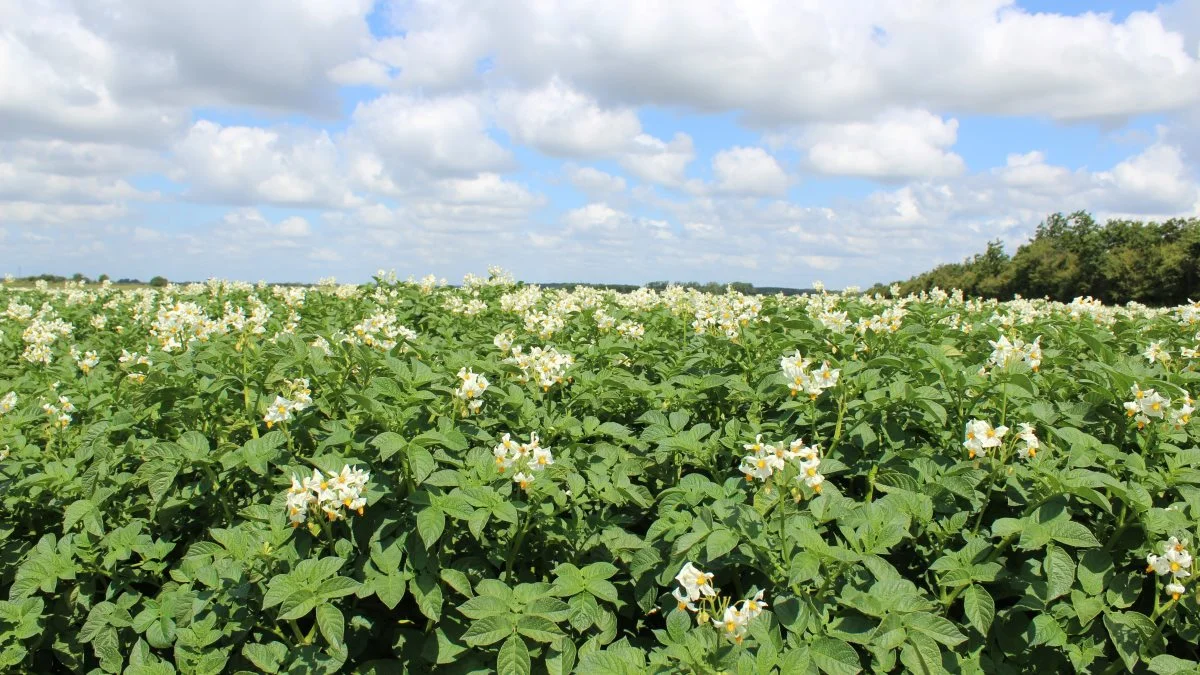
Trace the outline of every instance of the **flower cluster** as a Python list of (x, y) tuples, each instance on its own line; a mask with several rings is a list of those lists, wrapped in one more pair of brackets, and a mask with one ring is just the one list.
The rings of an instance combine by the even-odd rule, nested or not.
[(293, 380), (285, 380), (284, 395), (277, 395), (274, 401), (269, 407), (263, 419), (269, 429), (275, 424), (284, 423), (292, 419), (294, 413), (300, 412), (312, 404), (311, 394), (308, 378), (300, 378)]
[(417, 337), (416, 332), (398, 323), (398, 319), (394, 313), (386, 312), (378, 312), (356, 324), (351, 330), (353, 334), (343, 340), (353, 344), (363, 344), (386, 352), (396, 347), (400, 340), (411, 342), (415, 341)]
[(1017, 452), (1021, 459), (1030, 459), (1035, 457), (1040, 447), (1040, 442), (1036, 435), (1034, 427), (1027, 423), (1020, 423), (1016, 437), (1020, 443)]
[(75, 361), (79, 369), (86, 375), (99, 363), (99, 357), (97, 352), (91, 350), (81, 353), (76, 345), (70, 348), (70, 355)]
[(645, 329), (643, 324), (632, 321), (624, 321), (616, 326), (617, 333), (633, 340), (639, 340), (643, 338), (645, 333)]
[(1194, 402), (1191, 396), (1185, 393), (1178, 406), (1172, 406), (1169, 398), (1163, 396), (1153, 389), (1142, 389), (1135, 383), (1131, 388), (1133, 400), (1124, 402), (1123, 406), (1126, 411), (1127, 416), (1135, 419), (1139, 429), (1142, 429), (1153, 420), (1165, 419), (1178, 429), (1189, 423), (1192, 415), (1195, 411)]
[(455, 391), (455, 396), (466, 403), (466, 408), (463, 413), (464, 417), (470, 414), (478, 413), (482, 406), (483, 402), (481, 397), (489, 386), (489, 382), (483, 375), (475, 373), (471, 370), (464, 367), (456, 374), (460, 381), (460, 385)]
[(314, 469), (312, 475), (301, 480), (293, 474), (286, 501), (289, 520), (294, 527), (306, 521), (309, 515), (322, 511), (330, 522), (346, 516), (346, 511), (353, 511), (361, 515), (366, 504), (366, 498), (362, 495), (371, 474), (346, 464), (339, 473), (328, 472), (324, 475), (318, 470)]
[(503, 475), (511, 469), (517, 470), (512, 477), (513, 481), (523, 490), (527, 491), (534, 481), (537, 474), (554, 464), (553, 454), (550, 448), (541, 448), (537, 432), (532, 432), (528, 443), (519, 443), (512, 439), (510, 433), (505, 433), (493, 451), (497, 471)]
[[(1002, 335), (998, 340), (989, 342), (993, 349), (989, 357), (988, 363), (993, 367), (1003, 369), (1021, 362), (1026, 362), (1035, 373), (1039, 370), (1042, 357), (1040, 335), (1032, 343), (1025, 343), (1020, 337), (1011, 342), (1007, 337)], [(987, 375), (987, 366), (980, 370), (981, 375)]]
[(1154, 553), (1147, 554), (1147, 573), (1154, 573), (1160, 576), (1168, 576), (1170, 580), (1164, 590), (1173, 596), (1173, 599), (1178, 600), (1185, 590), (1182, 580), (1189, 577), (1193, 559), (1187, 548), (1187, 542), (1173, 536), (1161, 545), (1165, 553), (1161, 556)]
[(475, 296), (465, 301), (457, 295), (451, 295), (446, 298), (443, 307), (451, 313), (471, 317), (475, 316), (487, 310), (488, 306), (485, 302)]
[(999, 448), (1002, 444), (1004, 435), (1009, 431), (1007, 426), (994, 427), (987, 421), (972, 419), (966, 424), (964, 447), (968, 449), (970, 459), (985, 457), (992, 449)]
[(780, 362), (783, 373), (793, 396), (802, 391), (809, 395), (810, 399), (816, 399), (823, 391), (836, 385), (838, 381), (840, 373), (839, 369), (831, 369), (828, 362), (823, 362), (820, 368), (810, 372), (809, 368), (811, 364), (809, 360), (802, 357), (798, 350), (794, 355), (782, 357)]
[(1168, 350), (1163, 348), (1162, 341), (1156, 341), (1150, 343), (1148, 347), (1141, 353), (1151, 364), (1159, 362), (1165, 365), (1172, 359)]
[(544, 313), (532, 310), (525, 313), (523, 318), (526, 331), (538, 335), (540, 339), (546, 340), (565, 327), (565, 320), (562, 315), (551, 312)]
[(560, 352), (553, 347), (532, 347), (529, 353), (525, 353), (520, 345), (512, 346), (512, 356), (504, 361), (516, 365), (523, 371), (519, 379), (522, 384), (534, 379), (545, 392), (551, 387), (564, 381), (566, 370), (574, 364), (574, 359), (571, 355)]
[(58, 397), (58, 406), (47, 403), (43, 404), (43, 411), (51, 418), (53, 425), (61, 429), (66, 428), (72, 421), (71, 413), (76, 411), (75, 407), (70, 401), (67, 396), (63, 395)]
[(48, 365), (52, 362), (51, 347), (58, 337), (68, 335), (73, 332), (73, 326), (59, 318), (44, 319), (40, 317), (32, 320), (23, 332), (23, 340), (27, 346), (22, 356), (26, 361)]
[(127, 378), (139, 384), (144, 383), (147, 373), (131, 370), (135, 366), (145, 366), (148, 368), (153, 364), (148, 355), (141, 355), (122, 349), (121, 355), (118, 359), (118, 362), (127, 369), (131, 369), (127, 376)]
[(697, 334), (719, 333), (732, 340), (737, 339), (740, 335), (742, 328), (753, 322), (768, 322), (769, 318), (761, 315), (762, 305), (758, 298), (727, 289), (726, 293), (721, 295), (703, 295), (693, 298), (693, 302), (697, 303), (692, 326)]
[(796, 463), (799, 469), (799, 474), (795, 480), (803, 482), (816, 493), (820, 493), (825, 477), (819, 472), (820, 462), (819, 449), (815, 446), (805, 446), (800, 438), (785, 446), (762, 443), (762, 434), (758, 434), (753, 442), (742, 446), (751, 454), (745, 455), (739, 468), (745, 476), (747, 481), (759, 480), (764, 482), (776, 472), (784, 469), (789, 461)]
[(506, 354), (510, 352), (513, 346), (514, 336), (509, 330), (496, 335), (493, 340), (493, 344), (503, 353)]
[(880, 314), (859, 319), (856, 325), (856, 332), (864, 335), (868, 332), (879, 333), (894, 333), (900, 330), (907, 312), (903, 306), (898, 304), (885, 310)]
[[(760, 590), (752, 597), (736, 603), (724, 598), (720, 598), (712, 584), (713, 574), (704, 572), (691, 563), (687, 561), (675, 578), (680, 586), (672, 591), (679, 610), (698, 613), (699, 624), (710, 622), (727, 639), (739, 644), (744, 641), (750, 622), (764, 611), (769, 606), (763, 599), (764, 592)], [(700, 601), (706, 606), (702, 609), (695, 604)]]

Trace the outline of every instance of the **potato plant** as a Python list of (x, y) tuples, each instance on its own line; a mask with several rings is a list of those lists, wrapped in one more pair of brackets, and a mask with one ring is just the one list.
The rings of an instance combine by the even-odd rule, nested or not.
[(1200, 629), (1192, 557), (1200, 511), (1200, 453), (1191, 419), (1200, 308), (1107, 307), (1093, 301), (976, 301), (940, 291), (909, 297), (839, 293), (762, 297), (683, 291), (544, 291), (495, 273), (452, 287), (380, 274), (371, 285), (293, 288), (223, 282), (120, 291), (104, 285), (0, 290), (0, 590), (0, 666), (14, 673), (745, 673), (968, 672), (1198, 672)]

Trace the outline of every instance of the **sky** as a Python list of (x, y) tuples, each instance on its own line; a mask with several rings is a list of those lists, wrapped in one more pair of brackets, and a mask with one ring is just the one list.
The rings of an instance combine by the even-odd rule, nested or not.
[(250, 280), (363, 282), (380, 269), (458, 279), (498, 264), (528, 282), (748, 281), (761, 286), (860, 285), (897, 280), (976, 253), (998, 238), (1013, 252), (1048, 214), (1086, 209), (1099, 219), (1200, 217), (1200, 0), (1165, 3), (1061, 0), (746, 0), (738, 3), (709, 0), (255, 0), (0, 0), (0, 273)]

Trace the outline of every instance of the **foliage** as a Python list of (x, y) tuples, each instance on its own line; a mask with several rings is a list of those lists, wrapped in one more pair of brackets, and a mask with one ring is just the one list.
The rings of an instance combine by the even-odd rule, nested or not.
[(902, 294), (937, 288), (959, 288), (967, 294), (991, 298), (1044, 297), (1065, 302), (1084, 295), (1112, 303), (1137, 302), (1161, 307), (1188, 302), (1200, 292), (1200, 219), (1172, 219), (1161, 223), (1115, 220), (1099, 226), (1088, 213), (1080, 211), (1070, 215), (1054, 214), (1040, 224), (1033, 239), (1019, 247), (1014, 256), (1007, 256), (1000, 241), (990, 242), (986, 251), (960, 263), (945, 264), (900, 284)]
[(478, 278), (459, 289), (382, 277), (368, 286), (271, 287), (223, 282), (138, 290), (84, 287), (0, 291), (0, 397), (0, 591), (0, 664), (14, 672), (203, 673), (237, 672), (768, 673), (1119, 671), (1196, 672), (1200, 608), (1182, 556), (1198, 540), (1200, 451), (1188, 418), (1198, 307), (1158, 310), (1022, 301), (1000, 304), (933, 292), (922, 298), (827, 294), (755, 299), (735, 293), (555, 291)]

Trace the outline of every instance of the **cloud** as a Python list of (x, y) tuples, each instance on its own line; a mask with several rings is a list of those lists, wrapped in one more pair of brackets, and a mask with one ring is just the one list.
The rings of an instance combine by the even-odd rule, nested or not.
[(685, 170), (695, 156), (692, 138), (684, 133), (677, 133), (669, 143), (647, 134), (640, 134), (633, 139), (632, 148), (619, 159), (621, 166), (637, 177), (647, 182), (670, 187), (680, 187), (685, 183)]
[(302, 129), (274, 129), (240, 126), (225, 127), (203, 119), (193, 125), (186, 136), (172, 146), (172, 156), (176, 164), (170, 175), (175, 181), (187, 183), (187, 196), (197, 200), (248, 205), (258, 203), (279, 205), (340, 207), (354, 205), (358, 199), (345, 187), (338, 150), (328, 133)]
[(607, 155), (628, 147), (632, 140), (642, 132), (636, 112), (627, 108), (608, 110), (601, 108), (594, 99), (573, 89), (559, 78), (554, 78), (539, 88), (523, 91), (508, 91), (500, 94), (497, 106), (500, 124), (520, 143), (531, 146), (545, 154), (557, 157), (595, 157)]
[(762, 125), (865, 119), (877, 110), (892, 108), (950, 109), (966, 113), (1046, 116), (1061, 120), (1110, 119), (1179, 109), (1200, 101), (1200, 70), (1194, 29), (1186, 26), (1189, 10), (1133, 12), (1120, 21), (1109, 14), (1086, 13), (1075, 16), (1028, 12), (1009, 0), (965, 0), (951, 4), (930, 2), (899, 4), (873, 0), (857, 2), (780, 3), (764, 0), (739, 4), (736, 12), (720, 0), (647, 4), (633, 0), (619, 0), (614, 4), (513, 2), (481, 6), (472, 16), (484, 22), (484, 33), (463, 34), (461, 11), (423, 12), (416, 28), (423, 44), (406, 54), (438, 62), (440, 51), (469, 54), (471, 62), (488, 55), (497, 75), (531, 86), (560, 75), (607, 105), (653, 105), (681, 107), (700, 112), (740, 111), (751, 124)]
[(569, 165), (566, 169), (567, 178), (573, 186), (590, 196), (611, 194), (624, 192), (627, 188), (625, 179), (591, 167), (584, 167)]
[(495, 171), (511, 168), (511, 154), (489, 136), (487, 119), (479, 101), (473, 97), (456, 95), (424, 98), (398, 94), (388, 94), (358, 105), (351, 116), (352, 125), (348, 133), (348, 145), (364, 157), (357, 168), (364, 182), (385, 181), (398, 175), (467, 176), (483, 171)]
[(764, 150), (756, 147), (734, 147), (717, 153), (712, 160), (713, 173), (716, 179), (716, 189), (721, 192), (744, 195), (769, 196), (779, 196), (787, 191), (789, 181), (785, 172), (776, 159)]
[(892, 181), (918, 177), (948, 177), (962, 174), (966, 168), (963, 159), (949, 150), (957, 140), (958, 121), (953, 119), (946, 120), (925, 110), (895, 110), (883, 114), (868, 122), (827, 123), (811, 125), (798, 134), (794, 141), (797, 146), (807, 151), (807, 167), (817, 173), (829, 175), (863, 177)]

